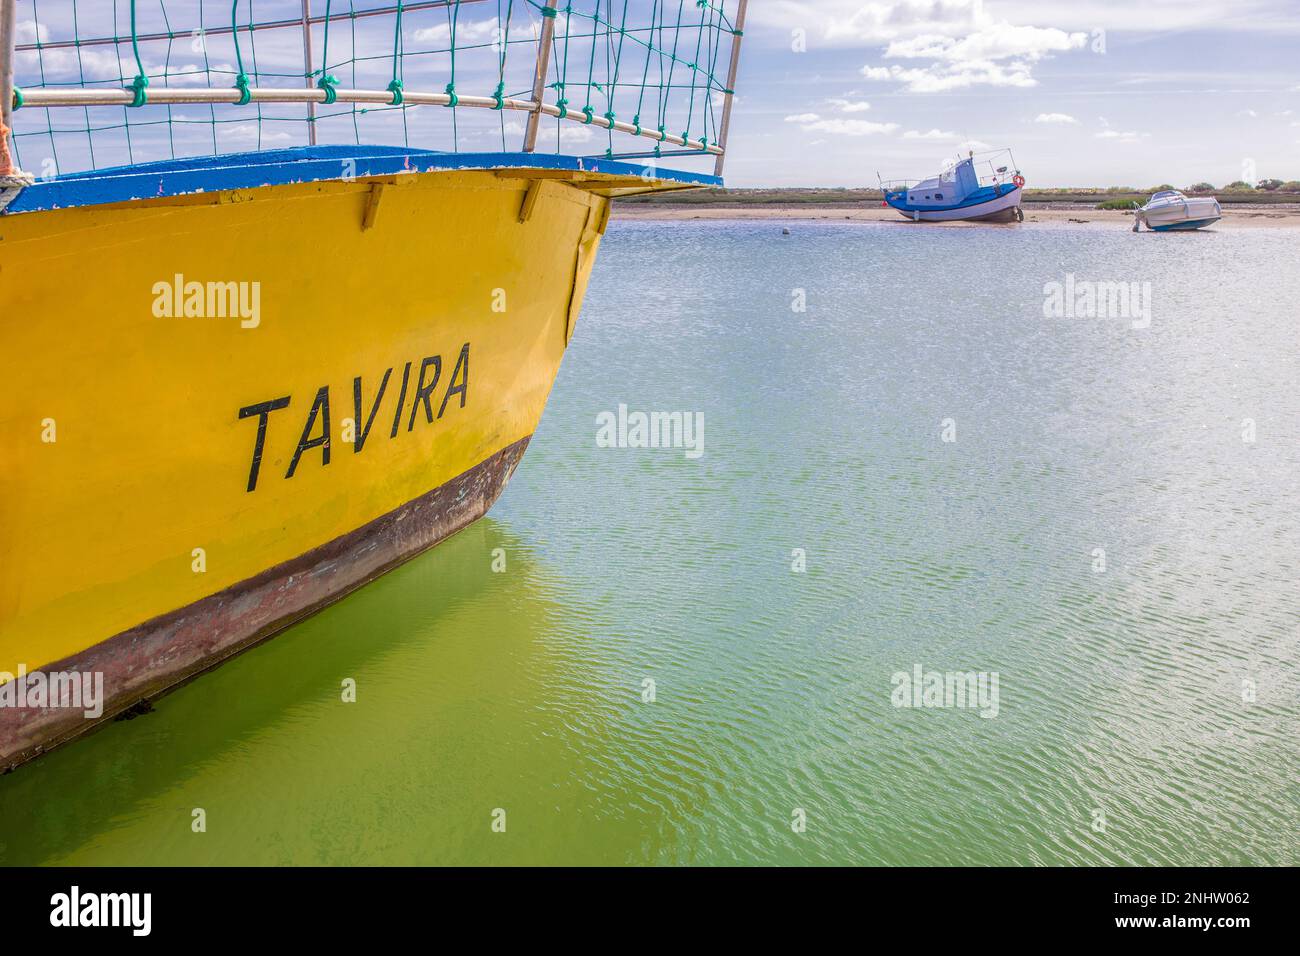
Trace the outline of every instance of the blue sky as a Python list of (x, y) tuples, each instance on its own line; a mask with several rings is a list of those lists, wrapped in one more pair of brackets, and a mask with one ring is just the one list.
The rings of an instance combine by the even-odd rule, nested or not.
[(731, 186), (875, 186), (877, 169), (887, 178), (929, 175), (967, 142), (1011, 148), (1030, 185), (1175, 185), (1263, 178), (1300, 179), (1300, 2), (1293, 0), (1129, 0), (1118, 2), (1039, 0), (877, 0), (751, 0), (726, 173)]

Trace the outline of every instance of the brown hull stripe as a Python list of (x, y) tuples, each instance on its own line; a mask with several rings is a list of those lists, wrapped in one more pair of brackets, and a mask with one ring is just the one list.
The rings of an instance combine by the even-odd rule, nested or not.
[(444, 539), (485, 514), (499, 496), (530, 440), (526, 436), (441, 486), (343, 536), (187, 606), (152, 619), (60, 661), (40, 668), (41, 672), (102, 672), (106, 699), (102, 717), (92, 720), (73, 708), (0, 707), (0, 771), (6, 771), (109, 720), (139, 702), (169, 690), (293, 624)]

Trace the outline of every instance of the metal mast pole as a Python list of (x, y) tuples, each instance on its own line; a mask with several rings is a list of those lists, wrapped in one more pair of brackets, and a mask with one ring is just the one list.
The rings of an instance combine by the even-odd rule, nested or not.
[(540, 122), (542, 98), (544, 93), (546, 76), (549, 66), (550, 51), (554, 35), (555, 13), (554, 8), (546, 8), (551, 10), (550, 16), (543, 15), (536, 64), (536, 69), (532, 93), (532, 100), (536, 105), (529, 116), (524, 139), (523, 152), (534, 152)]
[(739, 62), (740, 50), (747, 5), (747, 0), (740, 0), (734, 25), (732, 47), (724, 100), (721, 124), (717, 143), (724, 151), (716, 158), (714, 175), (720, 177), (722, 174), (726, 152), (735, 85)]
[[(309, 89), (313, 87), (312, 79), (313, 67), (313, 52), (311, 26), (311, 15), (310, 0), (302, 0), (302, 21), (304, 56), (305, 85)], [(315, 124), (316, 110), (315, 100), (307, 102), (308, 120), (308, 133), (309, 145), (317, 145), (317, 133)]]
[(14, 93), (13, 72), (16, 31), (17, 0), (0, 0), (0, 209), (4, 208), (15, 196), (18, 189), (32, 182), (34, 178), (15, 167), (10, 151), (10, 122)]
[(17, 0), (0, 0), (0, 121), (7, 131), (12, 110), (13, 92), (13, 60), (16, 37), (16, 14)]

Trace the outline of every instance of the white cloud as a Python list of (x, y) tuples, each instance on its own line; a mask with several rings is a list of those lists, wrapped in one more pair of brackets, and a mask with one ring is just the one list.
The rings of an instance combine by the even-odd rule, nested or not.
[(856, 136), (886, 134), (891, 133), (898, 129), (898, 124), (890, 122), (882, 123), (849, 119), (822, 119), (804, 128), (807, 129), (842, 135)]
[(1096, 138), (1100, 139), (1111, 140), (1123, 143), (1130, 143), (1135, 142), (1139, 139), (1150, 135), (1148, 134), (1135, 131), (1122, 131), (1108, 128), (1096, 134)]
[(861, 72), (869, 80), (888, 80), (902, 83), (906, 92), (923, 93), (935, 93), (981, 85), (1004, 87), (1034, 87), (1038, 82), (1032, 77), (1029, 64), (1017, 60), (1003, 65), (992, 61), (975, 61), (970, 63), (937, 64), (924, 68), (905, 68), (895, 64), (888, 68), (864, 66)]
[(989, 144), (978, 140), (970, 139), (963, 139), (962, 134), (933, 128), (927, 131), (909, 130), (903, 133), (901, 138), (905, 140), (951, 143), (955, 143), (957, 152), (964, 154), (968, 151), (979, 151), (988, 150), (992, 148)]
[(219, 136), (238, 141), (244, 141), (257, 142), (263, 145), (274, 143), (285, 143), (292, 142), (293, 138), (289, 133), (281, 132), (269, 132), (260, 128), (255, 124), (241, 124), (230, 127), (219, 128)]
[[(458, 47), (465, 44), (491, 42), (496, 39), (498, 20), (494, 17), (486, 20), (478, 21), (463, 20), (456, 23), (456, 42)], [(437, 43), (449, 46), (451, 37), (451, 25), (445, 22), (412, 31), (412, 39), (419, 43)], [(512, 32), (517, 28), (512, 23)]]
[(1113, 33), (1123, 31), (1182, 32), (1198, 29), (1209, 29), (1215, 31), (1272, 32), (1297, 27), (1297, 9), (1293, 0), (1201, 0), (1191, 3), (1180, 0), (1124, 0), (1123, 4), (1110, 0), (1069, 0), (1050, 4), (1042, 0), (998, 0), (998, 12), (1012, 20), (1029, 16), (1044, 16), (1044, 8), (1049, 7), (1051, 21), (1059, 27), (1086, 30), (1103, 28)]
[(570, 123), (565, 122), (560, 126), (560, 143), (565, 144), (581, 144), (589, 142), (594, 138), (594, 134), (590, 126)]
[(824, 118), (815, 113), (804, 113), (785, 117), (785, 121), (799, 124), (806, 131), (815, 131), (839, 135), (860, 136), (886, 134), (894, 132), (899, 126), (895, 123), (879, 123), (856, 119)]
[[(117, 48), (93, 46), (17, 51), (14, 58), (16, 72), (21, 76), (42, 80), (49, 85), (87, 82), (120, 81), (128, 85), (138, 69), (129, 46)], [(231, 85), (223, 79), (238, 72), (235, 67), (229, 63), (212, 63), (209, 69), (199, 64), (156, 60), (155, 51), (145, 47), (144, 72), (152, 77), (155, 86), (186, 86)], [(52, 39), (48, 24), (24, 21), (16, 24), (17, 44), (48, 43)]]
[(1041, 124), (1068, 125), (1079, 125), (1079, 121), (1075, 118), (1067, 114), (1054, 112), (1052, 113), (1040, 113), (1035, 117), (1034, 122)]
[(21, 45), (37, 42), (43, 43), (48, 42), (50, 36), (48, 26), (44, 24), (38, 24), (34, 19), (16, 22), (16, 44)]
[(836, 107), (840, 112), (849, 113), (865, 112), (871, 108), (870, 102), (863, 100), (852, 100), (841, 98), (831, 98), (827, 102)]
[(800, 26), (807, 28), (811, 39), (830, 45), (855, 45), (887, 42), (899, 37), (925, 32), (963, 33), (977, 28), (984, 16), (981, 0), (894, 0), (890, 2), (851, 0), (777, 0), (753, 5), (748, 15), (759, 24), (785, 31)]
[(1037, 84), (1032, 75), (1032, 65), (1053, 54), (1079, 50), (1087, 45), (1088, 33), (996, 19), (986, 11), (982, 0), (879, 0), (863, 3), (858, 0), (819, 0), (816, 4), (780, 0), (760, 6), (765, 10), (760, 16), (767, 25), (788, 30), (791, 26), (819, 30), (826, 45), (885, 46), (882, 58), (932, 61), (912, 68), (866, 65), (861, 74), (870, 80), (898, 82), (909, 92), (933, 93), (976, 86), (1031, 87)]
[(900, 82), (908, 92), (933, 93), (982, 85), (1001, 87), (1031, 87), (1038, 84), (1032, 75), (1032, 65), (1051, 54), (1081, 49), (1087, 44), (1088, 34), (991, 20), (977, 5), (978, 28), (959, 36), (928, 32), (890, 41), (882, 56), (891, 59), (926, 59), (934, 61), (925, 67), (906, 68), (896, 64), (886, 67), (867, 65), (862, 68), (862, 75), (870, 80)]
[(961, 138), (960, 134), (953, 132), (945, 131), (935, 128), (933, 128), (925, 132), (914, 130), (909, 130), (904, 133), (902, 138), (906, 140), (936, 140), (947, 141), (958, 140)]
[(233, 75), (238, 72), (234, 64), (224, 63), (219, 64), (213, 63), (210, 70), (217, 76), (211, 76), (204, 67), (194, 64), (170, 67), (170, 71), (165, 83), (170, 86), (182, 86), (192, 84), (206, 87), (210, 82), (216, 85), (223, 85), (223, 77), (227, 74)]
[[(603, 128), (557, 119), (553, 124), (547, 123), (541, 131), (542, 142), (549, 144), (548, 148), (554, 148), (558, 128), (559, 144), (569, 146), (581, 146), (589, 143), (595, 138), (596, 132), (605, 133)], [(522, 134), (523, 130), (522, 121), (506, 120), (505, 134), (509, 136)], [(501, 135), (499, 128), (483, 130), (485, 135)]]
[[(1168, 32), (1202, 29), (1271, 33), (1300, 30), (1300, 10), (1292, 0), (1199, 0), (1195, 4), (1180, 0), (1086, 0), (996, 0), (997, 15), (1011, 23), (1045, 20), (1063, 30), (1151, 31)], [(928, 33), (955, 37), (977, 31), (994, 19), (979, 0), (771, 0), (750, 5), (748, 17), (756, 26), (779, 31), (783, 43), (793, 27), (804, 27), (812, 44), (844, 46), (887, 43), (896, 39)]]
[(1064, 52), (1083, 47), (1087, 41), (1087, 34), (1081, 32), (1069, 33), (1058, 29), (1016, 25), (999, 21), (958, 39), (937, 35), (926, 35), (891, 42), (884, 55), (888, 58), (923, 58), (954, 62), (1003, 59), (1013, 57), (1035, 61), (1052, 52)]

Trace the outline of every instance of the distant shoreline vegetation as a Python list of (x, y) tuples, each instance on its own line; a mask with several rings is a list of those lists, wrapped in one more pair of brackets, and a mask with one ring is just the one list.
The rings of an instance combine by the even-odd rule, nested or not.
[[(764, 189), (708, 188), (618, 198), (620, 204), (707, 206), (819, 205), (836, 206), (867, 204), (879, 205), (884, 199), (879, 189), (825, 188), (770, 188)], [(1128, 209), (1135, 202), (1141, 206), (1156, 192), (1180, 188), (1166, 183), (1144, 189), (1128, 186), (1088, 188), (1024, 189), (1025, 203), (1064, 203), (1093, 204), (1102, 209)], [(1181, 188), (1183, 193), (1216, 196), (1222, 204), (1300, 204), (1300, 181), (1263, 180), (1254, 187), (1240, 181), (1217, 187), (1207, 182)]]

